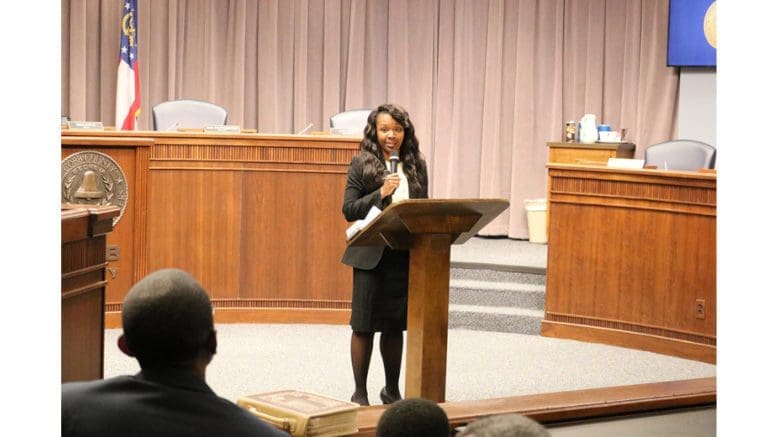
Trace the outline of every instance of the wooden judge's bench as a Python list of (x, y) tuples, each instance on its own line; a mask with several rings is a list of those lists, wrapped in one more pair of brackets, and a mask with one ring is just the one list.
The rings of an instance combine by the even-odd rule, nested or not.
[(618, 345), (712, 363), (716, 362), (716, 177), (714, 172), (667, 171), (651, 169), (620, 169), (597, 165), (549, 164), (549, 232), (545, 315), (541, 329), (542, 335)]
[(625, 158), (629, 159), (634, 158), (636, 148), (635, 144), (627, 142), (606, 143), (548, 142), (548, 163), (572, 163), (579, 164), (602, 163), (606, 164), (609, 158)]
[(347, 323), (350, 312), (351, 270), (339, 261), (346, 245), (345, 230), (348, 225), (341, 212), (346, 173), (352, 157), (357, 154), (360, 138), (305, 135), (267, 135), (251, 133), (231, 133), (64, 130), (61, 137), (63, 159), (77, 152), (90, 151), (109, 156), (123, 172), (128, 190), (124, 212), (107, 241), (112, 258), (107, 261), (106, 327), (119, 327), (121, 303), (129, 288), (149, 272), (162, 268), (174, 267), (188, 271), (200, 281), (212, 297), (218, 322), (249, 322)]

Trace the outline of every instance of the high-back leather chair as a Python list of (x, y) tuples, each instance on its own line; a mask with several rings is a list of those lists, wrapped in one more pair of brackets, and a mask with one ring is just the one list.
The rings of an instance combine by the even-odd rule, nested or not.
[(711, 169), (715, 167), (716, 153), (716, 148), (706, 143), (694, 140), (686, 140), (682, 139), (668, 141), (648, 146), (645, 150), (645, 166), (655, 166), (660, 169), (677, 170), (684, 170), (695, 171), (701, 169)]
[(364, 132), (371, 109), (354, 109), (338, 113), (330, 117), (330, 132), (334, 134), (349, 135), (360, 135)]
[(189, 99), (167, 101), (157, 104), (152, 109), (153, 129), (157, 131), (162, 130), (175, 130), (178, 128), (201, 128), (207, 125), (226, 125), (227, 115), (227, 111), (222, 107), (212, 103), (204, 101)]

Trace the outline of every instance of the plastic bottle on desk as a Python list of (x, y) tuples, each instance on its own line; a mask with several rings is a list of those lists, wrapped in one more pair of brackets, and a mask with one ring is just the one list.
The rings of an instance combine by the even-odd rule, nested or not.
[(580, 142), (589, 144), (594, 143), (598, 140), (598, 133), (596, 123), (596, 116), (593, 114), (586, 114), (581, 118), (580, 127)]

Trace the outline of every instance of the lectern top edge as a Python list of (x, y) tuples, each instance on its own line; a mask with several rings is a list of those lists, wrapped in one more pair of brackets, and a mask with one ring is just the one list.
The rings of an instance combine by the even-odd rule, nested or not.
[(459, 211), (488, 210), (502, 206), (500, 212), (509, 207), (509, 201), (503, 198), (483, 199), (476, 198), (464, 199), (442, 199), (436, 198), (434, 199), (407, 199), (395, 202), (389, 205), (383, 212), (385, 214), (395, 210), (405, 212), (403, 211), (416, 210), (420, 207), (440, 209), (432, 213), (438, 216), (441, 212), (450, 210)]
[[(462, 244), (507, 208), (510, 202), (505, 199), (408, 199), (393, 203), (386, 208), (379, 216), (357, 234), (348, 242), (348, 246), (381, 245), (386, 245), (386, 236), (392, 236), (388, 240), (401, 241), (406, 241), (413, 233), (406, 223), (424, 221), (424, 233), (438, 233), (456, 235), (454, 244)], [(456, 225), (452, 229), (453, 218), (464, 217), (475, 217), (476, 221), (470, 221), (469, 225), (454, 229)]]

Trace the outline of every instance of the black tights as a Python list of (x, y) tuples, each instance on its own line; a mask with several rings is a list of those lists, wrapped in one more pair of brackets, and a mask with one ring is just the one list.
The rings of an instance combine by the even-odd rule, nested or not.
[[(355, 390), (351, 400), (362, 405), (369, 405), (366, 385), (373, 345), (374, 332), (357, 332), (353, 331), (351, 341), (351, 357), (355, 386)], [(380, 350), (384, 365), (385, 383), (385, 392), (394, 397), (400, 397), (399, 384), (399, 378), (402, 358), (403, 344), (403, 331), (387, 331), (380, 334)]]

